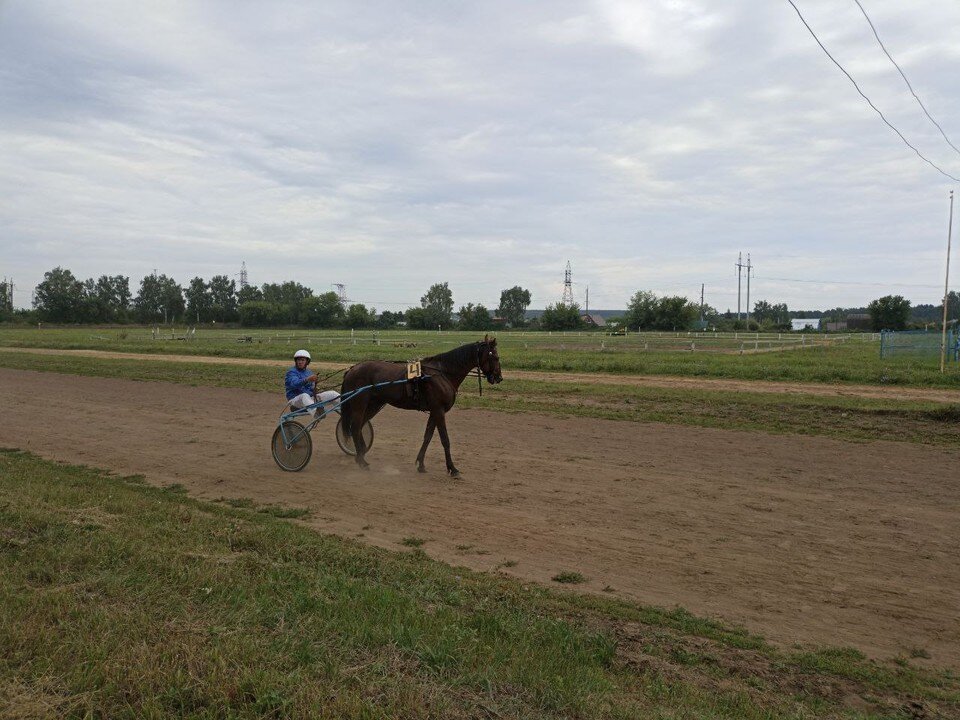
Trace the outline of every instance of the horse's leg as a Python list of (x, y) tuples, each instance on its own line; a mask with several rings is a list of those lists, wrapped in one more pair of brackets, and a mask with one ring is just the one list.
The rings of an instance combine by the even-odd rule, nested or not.
[(424, 461), (426, 451), (431, 440), (436, 426), (436, 423), (433, 412), (429, 415), (424, 437), (424, 441), (416, 459), (418, 471), (422, 473), (426, 472)]
[(351, 408), (351, 434), (354, 443), (356, 463), (362, 468), (368, 468), (370, 464), (365, 461), (364, 456), (367, 450), (362, 435), (362, 428), (367, 419), (367, 411), (369, 399), (361, 394), (350, 401), (353, 404)]
[(370, 400), (364, 409), (360, 423), (352, 427), (351, 437), (353, 438), (355, 448), (359, 448), (360, 452), (357, 453), (357, 457), (361, 458), (361, 451), (364, 458), (362, 461), (358, 460), (358, 464), (365, 469), (370, 466), (365, 460), (365, 455), (369, 448), (367, 447), (363, 438), (362, 428), (385, 406), (385, 402), (380, 400)]
[(436, 420), (436, 424), (445, 453), (446, 465), (448, 473), (453, 477), (458, 477), (460, 474), (458, 469), (454, 466), (451, 455), (450, 448), (450, 444), (445, 421), (445, 413), (440, 411)]

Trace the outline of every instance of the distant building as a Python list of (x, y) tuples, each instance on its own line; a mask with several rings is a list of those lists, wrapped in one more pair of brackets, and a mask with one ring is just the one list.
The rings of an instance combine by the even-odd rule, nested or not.
[(581, 319), (585, 325), (592, 327), (606, 327), (606, 322), (605, 318), (597, 314), (582, 314)]
[(828, 322), (823, 324), (823, 329), (828, 332), (840, 332), (845, 331), (849, 328), (846, 321), (840, 321), (838, 322)]
[(847, 319), (847, 329), (852, 330), (864, 330), (868, 331), (872, 330), (872, 323), (870, 314), (848, 314)]
[(791, 331), (801, 331), (806, 329), (819, 330), (821, 320), (818, 318), (795, 318), (791, 320)]

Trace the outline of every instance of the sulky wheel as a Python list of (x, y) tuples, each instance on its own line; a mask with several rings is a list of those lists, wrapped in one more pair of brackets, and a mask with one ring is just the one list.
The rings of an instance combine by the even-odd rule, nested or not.
[(271, 447), (274, 460), (282, 470), (294, 472), (303, 469), (309, 461), (312, 453), (312, 441), (309, 433), (300, 423), (293, 421), (287, 421), (281, 423), (274, 432)]
[[(356, 452), (352, 436), (346, 435), (343, 430), (341, 417), (336, 426), (336, 439), (339, 446), (343, 452), (351, 456), (356, 455)], [(373, 444), (374, 434), (372, 426), (369, 421), (363, 424), (361, 434), (368, 452)]]

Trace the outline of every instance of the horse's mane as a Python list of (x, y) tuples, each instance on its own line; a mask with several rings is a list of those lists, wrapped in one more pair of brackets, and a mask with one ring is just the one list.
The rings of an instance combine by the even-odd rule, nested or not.
[(468, 368), (476, 365), (478, 346), (482, 343), (476, 342), (467, 344), (439, 354), (423, 358), (422, 362), (425, 364), (432, 361), (452, 367)]

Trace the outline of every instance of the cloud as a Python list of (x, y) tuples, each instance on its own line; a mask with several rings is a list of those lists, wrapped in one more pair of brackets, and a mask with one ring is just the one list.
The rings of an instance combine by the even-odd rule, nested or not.
[[(254, 283), (295, 279), (322, 290), (343, 281), (351, 297), (387, 308), (415, 304), (430, 283), (449, 280), (457, 302), (496, 304), (501, 289), (519, 284), (532, 289), (536, 307), (557, 300), (567, 259), (580, 286), (591, 285), (591, 307), (620, 307), (636, 288), (696, 294), (702, 281), (717, 306), (736, 298), (732, 264), (738, 251), (751, 252), (767, 299), (803, 306), (860, 304), (881, 293), (883, 283), (920, 301), (935, 299), (945, 230), (946, 185), (885, 128), (808, 36), (788, 5), (747, 0), (719, 4), (687, 0), (634, 3), (616, 0), (530, 4), (228, 3), (41, 2), (0, 6), (0, 272), (29, 289), (57, 264), (82, 277), (122, 273), (138, 279), (156, 268), (185, 283), (194, 275), (235, 274), (245, 259)], [(882, 35), (948, 133), (960, 138), (953, 72), (959, 51), (951, 36), (960, 7), (943, 0), (921, 10), (888, 0), (876, 0), (868, 7)], [(925, 119), (882, 54), (855, 6), (806, 0), (801, 5), (813, 26), (889, 116), (937, 162), (960, 172), (960, 160)], [(841, 281), (819, 286), (764, 277)]]

